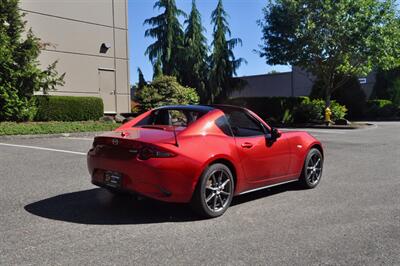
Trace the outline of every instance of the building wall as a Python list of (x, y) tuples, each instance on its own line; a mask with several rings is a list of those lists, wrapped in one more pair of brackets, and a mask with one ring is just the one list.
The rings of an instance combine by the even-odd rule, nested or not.
[[(250, 76), (239, 77), (239, 79), (243, 80), (247, 83), (242, 90), (233, 92), (230, 97), (232, 98), (245, 97), (268, 97), (281, 96), (285, 97), (294, 96), (308, 96), (311, 92), (315, 79), (315, 77), (302, 69), (297, 67), (293, 67), (291, 72), (269, 74)], [(372, 92), (375, 82), (375, 72), (371, 72), (366, 78), (366, 83), (362, 83), (361, 87), (364, 91), (368, 99)]]
[(315, 79), (312, 75), (298, 67), (292, 67), (293, 83), (293, 95), (288, 95), (291, 96), (308, 96), (311, 92)]
[[(31, 28), (34, 34), (41, 39), (41, 42), (46, 44), (39, 58), (41, 64), (43, 68), (58, 60), (57, 69), (60, 74), (65, 73), (65, 85), (57, 88), (52, 94), (59, 95), (86, 96), (97, 96), (103, 98), (106, 113), (125, 112), (130, 112), (129, 68), (128, 53), (127, 0), (21, 0), (20, 9), (26, 14), (24, 18), (27, 22), (27, 28)], [(102, 49), (103, 42), (110, 49)]]
[(240, 79), (244, 80), (247, 84), (245, 86), (242, 90), (233, 92), (231, 95), (232, 98), (245, 97), (257, 97), (290, 95), (291, 93), (291, 75), (290, 71), (285, 73), (280, 73), (265, 75), (258, 75), (242, 77)]

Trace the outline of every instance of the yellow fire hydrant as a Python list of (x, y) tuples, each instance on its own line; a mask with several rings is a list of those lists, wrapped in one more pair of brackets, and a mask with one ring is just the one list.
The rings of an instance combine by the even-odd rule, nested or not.
[(328, 106), (325, 110), (325, 121), (326, 125), (330, 125), (331, 123), (331, 117), (332, 113), (329, 107)]

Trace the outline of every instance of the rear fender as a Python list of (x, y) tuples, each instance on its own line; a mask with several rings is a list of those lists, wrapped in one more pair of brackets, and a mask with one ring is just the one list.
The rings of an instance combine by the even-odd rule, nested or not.
[(234, 175), (235, 187), (235, 193), (236, 195), (236, 191), (240, 191), (243, 186), (244, 182), (243, 180), (244, 174), (241, 167), (235, 163), (235, 159), (231, 157), (224, 154), (220, 154), (212, 156), (202, 165), (201, 170), (197, 173), (196, 178), (196, 182), (194, 182), (194, 190), (197, 185), (202, 174), (210, 165), (217, 163), (222, 163), (228, 166), (231, 170), (233, 175)]

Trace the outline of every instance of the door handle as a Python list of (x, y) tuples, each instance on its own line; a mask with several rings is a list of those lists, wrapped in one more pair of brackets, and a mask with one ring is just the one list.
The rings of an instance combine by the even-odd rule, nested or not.
[(252, 143), (246, 142), (244, 143), (243, 143), (240, 145), (244, 148), (250, 148), (254, 145)]

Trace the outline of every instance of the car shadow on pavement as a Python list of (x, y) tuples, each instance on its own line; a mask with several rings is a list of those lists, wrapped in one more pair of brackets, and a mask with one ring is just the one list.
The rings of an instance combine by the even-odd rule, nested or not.
[[(63, 194), (45, 199), (27, 205), (23, 208), (28, 212), (35, 215), (49, 219), (82, 224), (97, 224), (102, 225), (159, 223), (166, 222), (185, 222), (201, 220), (190, 208), (187, 204), (166, 203), (148, 199), (139, 200), (131, 195), (118, 196), (114, 196), (104, 189), (100, 188), (86, 190)], [(283, 192), (298, 189), (296, 185), (286, 184), (278, 187), (234, 197), (231, 206), (241, 204)]]

